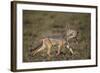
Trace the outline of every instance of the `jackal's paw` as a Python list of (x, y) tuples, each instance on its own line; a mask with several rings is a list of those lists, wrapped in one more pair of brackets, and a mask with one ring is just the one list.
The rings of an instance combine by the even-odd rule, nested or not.
[(51, 57), (51, 54), (48, 54), (48, 57)]
[(59, 56), (60, 54), (61, 53), (57, 53), (56, 56)]

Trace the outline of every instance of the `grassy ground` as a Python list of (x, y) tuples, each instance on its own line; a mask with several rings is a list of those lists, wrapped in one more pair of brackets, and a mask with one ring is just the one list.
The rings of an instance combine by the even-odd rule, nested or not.
[[(90, 22), (91, 17), (90, 14), (86, 13), (72, 13), (56, 12), (39, 11), (30, 11), (24, 10), (23, 13), (23, 62), (31, 62), (46, 61), (50, 61), (67, 60), (75, 60), (86, 59), (90, 59), (91, 57), (90, 52), (91, 54), (90, 49), (91, 51), (90, 42), (91, 41), (90, 34), (91, 36), (90, 32), (91, 20)], [(74, 40), (71, 40), (70, 43), (72, 47), (75, 54), (73, 55), (72, 56), (68, 49), (62, 48), (61, 50), (61, 54), (58, 56), (56, 56), (57, 48), (57, 46), (52, 47), (52, 51), (51, 54), (52, 54), (51, 58), (48, 58), (47, 54), (46, 53), (47, 50), (46, 49), (40, 52), (33, 56), (32, 56), (30, 51), (28, 50), (33, 49), (39, 45), (37, 44), (40, 44), (39, 40), (44, 37), (46, 36), (59, 35), (57, 34), (64, 35), (65, 31), (65, 27), (68, 23), (70, 27), (70, 28), (75, 30), (79, 32), (77, 39), (78, 37), (78, 44), (76, 44)]]

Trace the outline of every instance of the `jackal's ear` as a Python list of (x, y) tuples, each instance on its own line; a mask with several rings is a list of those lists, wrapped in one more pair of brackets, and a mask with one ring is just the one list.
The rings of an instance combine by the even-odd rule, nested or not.
[(68, 22), (65, 27), (66, 32), (67, 31), (70, 30), (70, 24)]

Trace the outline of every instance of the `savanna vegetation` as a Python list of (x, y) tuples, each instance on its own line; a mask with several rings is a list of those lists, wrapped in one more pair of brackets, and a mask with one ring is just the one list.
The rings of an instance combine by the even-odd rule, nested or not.
[[(90, 36), (91, 36), (90, 32), (91, 22), (91, 15), (88, 13), (75, 13), (59, 12), (42, 11), (35, 11), (27, 10), (23, 10), (23, 62), (33, 62), (46, 61), (50, 61), (67, 60), (73, 60), (90, 59), (91, 57), (90, 53), (91, 47), (90, 48), (91, 44), (90, 46), (91, 39)], [(43, 38), (43, 37), (55, 35), (64, 35), (65, 31), (65, 26), (68, 25), (70, 26), (70, 29), (73, 29), (79, 32), (77, 37), (78, 41), (78, 44), (75, 44), (77, 43), (73, 40), (74, 39), (70, 40), (70, 43), (72, 47), (75, 54), (73, 55), (70, 53), (68, 49), (62, 48), (61, 50), (61, 54), (58, 56), (56, 56), (57, 48), (57, 46), (52, 47), (52, 53), (51, 51), (52, 57), (50, 58), (48, 58), (48, 56), (46, 52), (47, 51), (46, 49), (40, 52), (33, 56), (32, 55), (30, 51), (30, 49), (34, 49), (36, 47), (40, 44), (39, 40)]]

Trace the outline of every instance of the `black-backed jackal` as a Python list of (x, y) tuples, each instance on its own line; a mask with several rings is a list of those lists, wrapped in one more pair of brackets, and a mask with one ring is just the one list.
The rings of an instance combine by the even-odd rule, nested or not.
[(53, 46), (56, 45), (58, 46), (57, 54), (55, 55), (59, 55), (62, 48), (63, 47), (64, 47), (68, 48), (72, 55), (74, 53), (71, 47), (70, 48), (69, 40), (73, 38), (77, 37), (77, 31), (69, 29), (69, 30), (66, 31), (66, 33), (65, 38), (59, 38), (55, 37), (57, 38), (51, 37), (46, 37), (42, 39), (40, 40), (42, 40), (42, 44), (37, 48), (35, 50), (33, 49), (35, 51), (32, 51), (33, 54), (31, 55), (34, 55), (39, 52), (43, 50), (43, 49), (47, 49), (47, 53), (49, 57), (50, 56), (52, 55), (50, 53)]

